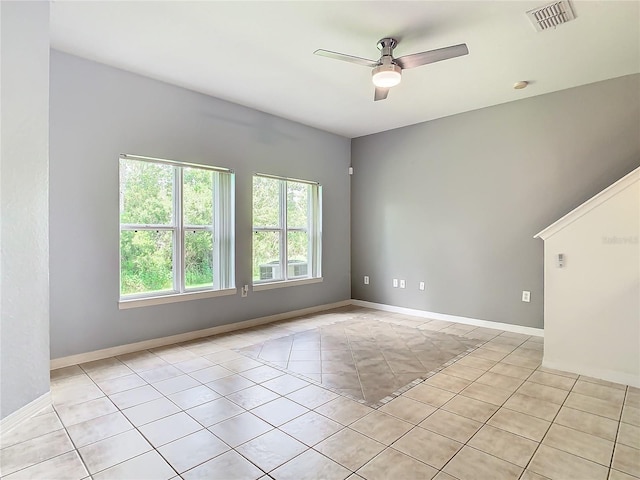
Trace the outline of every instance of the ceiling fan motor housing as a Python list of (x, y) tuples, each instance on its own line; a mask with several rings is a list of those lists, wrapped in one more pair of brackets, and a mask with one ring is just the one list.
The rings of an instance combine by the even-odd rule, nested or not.
[(377, 49), (381, 50), (382, 56), (392, 55), (393, 50), (398, 44), (397, 40), (393, 38), (384, 38), (379, 40), (377, 44)]

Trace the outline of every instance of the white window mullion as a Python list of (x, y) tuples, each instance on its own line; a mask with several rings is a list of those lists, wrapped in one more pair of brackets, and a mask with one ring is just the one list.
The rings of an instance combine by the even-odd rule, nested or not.
[(280, 218), (281, 228), (280, 232), (281, 242), (281, 267), (283, 274), (283, 279), (288, 281), (288, 248), (287, 241), (288, 237), (287, 233), (288, 229), (287, 220), (287, 181), (280, 181)]
[(281, 229), (278, 227), (253, 227), (253, 231), (256, 232), (280, 232)]
[(234, 176), (222, 173), (214, 173), (214, 220), (213, 224), (214, 238), (214, 270), (215, 274), (214, 283), (214, 288), (230, 288), (235, 286), (235, 270), (234, 253), (235, 249), (233, 220), (235, 216), (234, 201), (233, 197), (234, 187)]
[(183, 228), (185, 232), (194, 231), (192, 232), (200, 231), (204, 231), (213, 232), (213, 227), (208, 225), (184, 225)]
[(315, 208), (314, 201), (315, 186), (310, 186), (307, 190), (307, 241), (307, 263), (308, 261), (307, 273), (309, 277), (314, 277), (316, 271), (315, 266), (316, 262), (314, 246), (315, 246), (315, 237), (316, 231), (314, 227), (314, 212)]
[(212, 220), (213, 232), (213, 248), (212, 257), (213, 285), (216, 290), (222, 288), (226, 283), (223, 272), (224, 268), (222, 264), (222, 260), (227, 252), (223, 252), (225, 242), (224, 241), (223, 225), (224, 223), (223, 217), (224, 207), (222, 203), (225, 195), (221, 190), (224, 182), (222, 174), (217, 173), (213, 173), (213, 188), (212, 192), (213, 216)]
[(173, 224), (138, 224), (140, 225), (134, 224), (121, 224), (121, 231), (128, 231), (147, 230), (151, 231), (156, 230), (173, 230)]
[(183, 174), (182, 168), (178, 167), (174, 167), (174, 256), (174, 286), (178, 292), (184, 292), (185, 288), (184, 261), (184, 244), (183, 213), (183, 190), (182, 186)]
[(223, 254), (223, 270), (225, 283), (225, 287), (229, 288), (236, 286), (235, 271), (235, 199), (234, 195), (235, 189), (235, 176), (226, 174), (221, 176), (222, 180), (221, 184), (222, 200), (224, 219), (223, 244), (220, 249)]
[(220, 289), (224, 283), (221, 280), (221, 249), (222, 245), (220, 235), (220, 227), (221, 207), (220, 203), (221, 199), (220, 186), (220, 174), (216, 172), (212, 174), (212, 189), (211, 194), (213, 207), (212, 212), (211, 225), (213, 237), (212, 242), (212, 272), (213, 278), (212, 280), (214, 289)]
[(311, 277), (321, 277), (322, 235), (322, 196), (321, 186), (315, 185), (310, 188), (311, 196), (309, 204), (310, 205), (309, 222), (310, 234), (309, 232), (310, 242), (311, 272)]

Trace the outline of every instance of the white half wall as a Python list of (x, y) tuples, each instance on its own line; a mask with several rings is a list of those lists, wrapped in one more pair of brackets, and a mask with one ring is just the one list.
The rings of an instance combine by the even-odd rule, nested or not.
[[(575, 212), (576, 219), (545, 239), (545, 348), (543, 365), (549, 367), (640, 387), (640, 246), (639, 242), (640, 208), (640, 181), (635, 181), (585, 213), (578, 208)], [(564, 267), (558, 267), (558, 253), (565, 256)]]

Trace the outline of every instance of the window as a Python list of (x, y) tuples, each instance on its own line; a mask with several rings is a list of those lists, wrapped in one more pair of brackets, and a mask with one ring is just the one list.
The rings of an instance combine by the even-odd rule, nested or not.
[(258, 174), (253, 177), (253, 281), (254, 285), (295, 280), (321, 278), (321, 186), (316, 183)]
[(201, 292), (221, 291), (234, 288), (234, 223), (233, 198), (234, 176), (231, 170), (121, 154), (120, 161), (120, 299), (125, 300)]

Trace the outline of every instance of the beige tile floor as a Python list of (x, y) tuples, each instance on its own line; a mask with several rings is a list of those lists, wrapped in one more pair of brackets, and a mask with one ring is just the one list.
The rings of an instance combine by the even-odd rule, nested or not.
[(386, 397), (418, 379), (423, 380), (429, 373), (458, 356), (479, 345), (480, 339), (460, 336), (425, 328), (416, 328), (425, 321), (407, 325), (391, 322), (371, 321), (375, 316), (361, 313), (358, 317), (264, 341), (238, 350), (243, 354), (318, 384), (325, 388), (358, 401), (364, 400), (367, 405), (378, 408)]
[[(434, 479), (438, 480), (505, 479), (585, 479), (619, 480), (640, 478), (640, 389), (540, 368), (543, 339), (500, 331), (351, 307), (261, 327), (59, 369), (51, 372), (52, 406), (12, 431), (2, 433), (0, 456), (0, 473), (3, 479), (199, 479)], [(267, 364), (238, 353), (244, 348), (346, 322), (364, 322), (374, 326), (393, 326), (441, 333), (478, 341), (482, 346), (459, 355), (376, 408), (323, 387), (320, 379), (287, 369), (288, 365)]]

